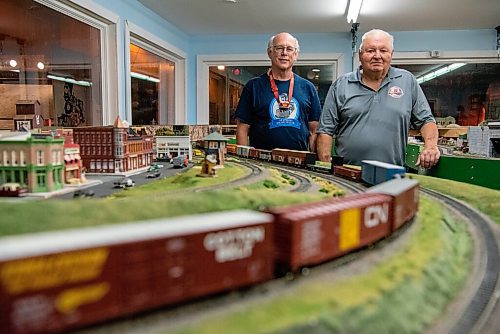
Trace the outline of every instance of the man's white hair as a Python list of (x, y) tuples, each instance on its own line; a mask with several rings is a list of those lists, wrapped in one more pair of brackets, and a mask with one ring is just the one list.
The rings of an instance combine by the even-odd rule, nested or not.
[(392, 35), (385, 31), (380, 29), (373, 29), (363, 34), (359, 48), (360, 52), (363, 48), (363, 45), (366, 38), (371, 35), (376, 34), (381, 34), (385, 35), (389, 38), (391, 49), (392, 50), (394, 50), (394, 38)]
[[(268, 49), (272, 48), (274, 45), (274, 40), (277, 35), (280, 35), (278, 34), (271, 36), (268, 42)], [(300, 48), (299, 43), (297, 38), (296, 38), (292, 35), (288, 33), (285, 34), (289, 34), (287, 35), (291, 36), (295, 43), (295, 47), (296, 47), (298, 53), (300, 50)]]

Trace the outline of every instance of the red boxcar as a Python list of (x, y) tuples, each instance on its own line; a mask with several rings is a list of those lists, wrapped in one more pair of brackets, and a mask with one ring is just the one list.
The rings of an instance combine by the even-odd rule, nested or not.
[(301, 205), (299, 209), (292, 205), (288, 211), (284, 208), (269, 212), (275, 215), (275, 236), (276, 260), (279, 267), (295, 272), (302, 267), (317, 264), (337, 257), (352, 250), (368, 245), (390, 234), (391, 220), (390, 212), (392, 208), (391, 197), (383, 194), (357, 194), (342, 198)]
[(240, 287), (271, 279), (274, 273), (273, 252), (273, 215), (250, 211), (230, 211), (226, 212), (131, 224), (2, 238), (0, 245), (0, 333), (53, 333), (144, 310)]
[(253, 148), (250, 148), (248, 153), (248, 157), (254, 159), (258, 159), (259, 157), (259, 150), (255, 148), (251, 147)]
[(396, 230), (408, 221), (413, 218), (418, 211), (419, 203), (419, 185), (418, 181), (406, 178), (396, 179), (388, 181), (372, 187), (367, 190), (368, 193), (380, 193), (389, 195), (393, 197), (394, 214), (392, 230)]
[(354, 167), (340, 166), (333, 166), (333, 173), (334, 175), (350, 179), (357, 181), (361, 181), (361, 169), (353, 168)]

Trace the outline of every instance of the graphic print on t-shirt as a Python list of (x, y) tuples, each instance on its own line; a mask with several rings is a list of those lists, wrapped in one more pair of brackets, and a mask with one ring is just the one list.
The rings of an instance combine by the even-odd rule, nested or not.
[(287, 103), (288, 99), (288, 93), (284, 93), (280, 95), (281, 104), (273, 98), (270, 103), (269, 110), (271, 120), (270, 125), (270, 129), (277, 128), (275, 127), (289, 126), (297, 128), (300, 128), (299, 120), (300, 110), (298, 102), (293, 96), (291, 103)]

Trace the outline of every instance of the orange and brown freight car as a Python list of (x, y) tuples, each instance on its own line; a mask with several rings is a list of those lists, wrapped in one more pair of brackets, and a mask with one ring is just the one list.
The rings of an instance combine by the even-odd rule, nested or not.
[(235, 144), (227, 144), (226, 146), (226, 150), (228, 154), (236, 155), (237, 149), (237, 145)]
[(231, 211), (204, 215), (115, 226), (2, 238), (0, 246), (0, 333), (55, 333), (162, 305), (167, 305), (272, 279), (274, 273), (273, 248), (273, 231), (272, 216), (255, 211)]
[(360, 181), (361, 179), (361, 168), (350, 167), (345, 165), (341, 166), (333, 165), (333, 173), (334, 175), (349, 179), (356, 181)]

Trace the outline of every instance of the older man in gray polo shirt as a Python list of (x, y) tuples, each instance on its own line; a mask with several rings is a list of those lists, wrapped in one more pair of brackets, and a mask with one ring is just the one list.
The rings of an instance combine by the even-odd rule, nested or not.
[(317, 131), (318, 135), (317, 150), (319, 159), (323, 161), (331, 161), (332, 136), (336, 135), (335, 148), (336, 154), (343, 156), (347, 164), (359, 165), (362, 160), (376, 160), (403, 166), (405, 159), (405, 152), (410, 126), (420, 130), (425, 143), (420, 157), (420, 165), (425, 168), (430, 168), (438, 162), (440, 155), (437, 145), (438, 131), (428, 103), (415, 77), (407, 71), (391, 67), (393, 48), (393, 37), (385, 31), (374, 29), (363, 35), (359, 55), (361, 68), (337, 79), (332, 85), (327, 95)]

